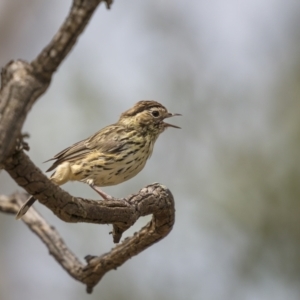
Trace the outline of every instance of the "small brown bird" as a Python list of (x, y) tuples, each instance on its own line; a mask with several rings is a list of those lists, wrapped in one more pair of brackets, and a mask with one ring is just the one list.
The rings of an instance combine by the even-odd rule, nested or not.
[[(181, 128), (164, 122), (164, 119), (175, 116), (181, 115), (169, 113), (165, 107), (156, 101), (139, 101), (130, 109), (121, 114), (119, 121), (102, 129), (90, 137), (71, 146), (60, 152), (51, 159), (55, 161), (47, 172), (56, 169), (49, 179), (58, 185), (61, 185), (69, 181), (80, 181), (89, 184), (104, 200), (113, 198), (95, 187), (100, 187), (116, 185), (130, 179), (139, 173), (144, 167), (148, 158), (151, 156), (155, 142), (160, 134), (168, 127)], [(22, 206), (16, 216), (16, 219), (20, 219), (27, 211), (36, 200), (32, 195)]]

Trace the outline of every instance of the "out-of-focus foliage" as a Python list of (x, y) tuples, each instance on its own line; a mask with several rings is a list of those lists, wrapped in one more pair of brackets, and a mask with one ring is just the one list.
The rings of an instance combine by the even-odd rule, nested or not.
[[(170, 111), (182, 113), (183, 117), (175, 121), (182, 127), (181, 131), (169, 130), (159, 138), (152, 157), (144, 171), (139, 176), (124, 184), (106, 189), (109, 193), (119, 196), (134, 192), (148, 183), (158, 181), (168, 186), (174, 195), (176, 203), (176, 224), (170, 236), (105, 277), (92, 295), (86, 295), (83, 287), (67, 275), (48, 254), (41, 242), (20, 222), (16, 222), (12, 216), (1, 214), (0, 219), (0, 298), (8, 300), (21, 299), (169, 299), (250, 300), (283, 299), (296, 300), (300, 298), (299, 276), (300, 272), (300, 104), (300, 2), (288, 0), (202, 1), (115, 1), (110, 12), (101, 5), (76, 47), (58, 71), (48, 91), (39, 101), (28, 116), (24, 129), (31, 134), (29, 155), (44, 171), (47, 167), (41, 163), (65, 147), (93, 133), (100, 128), (116, 121), (120, 113), (141, 99), (155, 99), (165, 104)], [(53, 35), (65, 16), (69, 4), (61, 1), (5, 0), (0, 3), (0, 66), (5, 65), (9, 60), (19, 58), (31, 60)], [(69, 245), (82, 258), (87, 254), (100, 254), (109, 250), (113, 245), (109, 235), (110, 227), (85, 224), (66, 224), (55, 218), (45, 207), (35, 204), (60, 232)], [(74, 183), (62, 187), (76, 195), (98, 199), (84, 184)], [(10, 194), (18, 188), (3, 171), (0, 175), (1, 193)], [(142, 225), (144, 221), (140, 221), (135, 228)]]

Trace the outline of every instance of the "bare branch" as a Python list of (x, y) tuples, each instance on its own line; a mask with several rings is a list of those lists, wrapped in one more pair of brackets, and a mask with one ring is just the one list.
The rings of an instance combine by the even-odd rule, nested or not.
[[(43, 50), (31, 64), (34, 69), (35, 75), (46, 79), (51, 78), (52, 74), (53, 74), (74, 45), (77, 39), (82, 32), (86, 26), (95, 10), (101, 1), (102, 0), (74, 0), (69, 14), (65, 21), (57, 33), (47, 47), (46, 46)], [(109, 8), (113, 0), (105, 0), (108, 8)]]
[[(23, 217), (23, 220), (30, 229), (33, 232), (42, 240), (47, 247), (50, 253), (57, 261), (70, 275), (76, 279), (78, 278), (80, 270), (83, 269), (84, 265), (77, 258), (67, 247), (57, 231), (56, 231), (54, 227), (49, 225), (41, 216), (35, 209), (31, 209), (30, 212)], [(9, 197), (0, 194), (0, 211), (15, 214), (23, 203), (27, 198), (27, 195), (23, 193), (16, 193)]]
[[(87, 265), (85, 267), (74, 254), (69, 250), (56, 230), (51, 226), (32, 208), (27, 213), (22, 219), (26, 224), (45, 244), (48, 248), (50, 253), (63, 268), (74, 278), (87, 286), (87, 292), (91, 293), (94, 287), (108, 271), (115, 269), (132, 257), (138, 254), (167, 235), (171, 230), (174, 223), (175, 213), (173, 197), (169, 190), (158, 184), (153, 184), (143, 189), (136, 195), (131, 196), (127, 198), (131, 206), (135, 207), (135, 214), (140, 215), (146, 215), (153, 212), (152, 220), (138, 232), (131, 237), (126, 239), (106, 254), (97, 257), (93, 256), (86, 256)], [(0, 196), (0, 211), (10, 213), (16, 213), (18, 209), (26, 199), (26, 195), (22, 194), (16, 194), (10, 197)], [(113, 215), (114, 207), (110, 207), (108, 201), (98, 201), (104, 202), (103, 207), (108, 209)], [(128, 227), (126, 222), (118, 224), (114, 224), (117, 228)], [(72, 198), (76, 202), (84, 200), (82, 199)], [(98, 215), (101, 220), (101, 210), (98, 209)], [(90, 202), (93, 200), (85, 200), (84, 201)], [(96, 219), (94, 223), (98, 223)]]
[[(85, 222), (99, 224), (113, 224), (113, 239), (115, 243), (119, 242), (124, 231), (134, 224), (139, 217), (152, 214), (152, 220), (135, 235), (126, 239), (108, 253), (97, 257), (93, 256), (86, 256), (87, 265), (83, 265), (77, 257), (69, 250), (56, 230), (50, 226), (32, 207), (22, 219), (27, 225), (45, 244), (58, 263), (74, 278), (85, 284), (88, 292), (92, 292), (93, 288), (101, 279), (105, 273), (120, 266), (127, 260), (166, 236), (171, 230), (174, 223), (175, 213), (173, 196), (167, 188), (157, 183), (147, 186), (134, 195), (121, 199), (97, 201), (73, 197), (54, 184), (38, 169), (21, 149), (29, 147), (22, 140), (21, 130), (28, 112), (39, 96), (45, 92), (49, 85), (53, 74), (74, 45), (78, 37), (84, 29), (100, 2), (106, 2), (108, 8), (113, 0), (74, 0), (69, 14), (64, 23), (47, 47), (30, 63), (19, 60), (10, 62), (2, 71), (1, 76), (2, 85), (0, 92), (0, 164), (18, 184), (50, 209), (61, 219), (67, 222)], [(7, 213), (16, 213), (26, 198), (26, 194), (16, 194), (10, 197), (0, 196), (0, 211)]]
[(151, 185), (143, 189), (136, 195), (132, 195), (123, 199), (107, 200), (97, 201), (73, 197), (49, 180), (33, 163), (24, 152), (18, 151), (4, 162), (4, 166), (6, 170), (15, 181), (29, 193), (54, 212), (62, 220), (68, 222), (84, 222), (100, 224), (114, 224), (114, 233), (113, 231), (114, 242), (119, 242), (122, 233), (135, 223), (138, 218), (149, 214), (156, 213), (156, 208), (159, 210), (169, 209), (170, 203), (161, 199), (172, 197), (170, 192), (166, 188), (156, 184)]
[[(12, 61), (2, 70), (1, 77), (2, 86), (0, 92), (0, 165), (13, 149), (17, 138), (20, 134), (21, 129), (28, 113), (32, 106), (39, 96), (45, 92), (49, 85), (53, 74), (62, 61), (70, 51), (74, 45), (78, 37), (82, 32), (101, 0), (74, 0), (69, 14), (61, 28), (50, 43), (32, 63), (28, 63), (20, 60)], [(113, 0), (106, 0), (108, 8)]]
[(2, 87), (0, 91), (0, 165), (13, 149), (27, 115), (33, 104), (40, 95), (45, 92), (50, 82), (40, 82), (33, 74), (33, 69), (31, 65), (23, 61), (11, 61), (2, 71)]

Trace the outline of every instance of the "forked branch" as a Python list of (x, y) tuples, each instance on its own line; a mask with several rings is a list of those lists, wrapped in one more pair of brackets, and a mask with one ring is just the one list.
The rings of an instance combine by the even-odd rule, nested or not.
[[(73, 197), (51, 182), (32, 162), (17, 144), (21, 137), (21, 129), (29, 111), (39, 96), (45, 92), (49, 85), (53, 74), (74, 45), (78, 37), (82, 32), (101, 0), (75, 0), (69, 14), (64, 23), (47, 47), (30, 63), (19, 60), (10, 62), (2, 71), (1, 75), (0, 106), (0, 164), (18, 184), (50, 209), (61, 219), (67, 222), (83, 222), (113, 225), (113, 239), (115, 243), (119, 243), (123, 232), (133, 225), (139, 217), (152, 214), (152, 220), (136, 234), (120, 243), (108, 253), (98, 256), (86, 256), (86, 266), (70, 251), (56, 230), (51, 226), (32, 208), (28, 212), (22, 219), (32, 231), (39, 236), (48, 248), (50, 253), (72, 277), (87, 285), (87, 290), (90, 294), (93, 288), (101, 279), (105, 273), (122, 265), (126, 260), (139, 253), (164, 237), (170, 232), (174, 223), (175, 213), (173, 196), (167, 188), (157, 183), (147, 186), (134, 195), (129, 196), (123, 199), (97, 201)], [(0, 212), (15, 214), (27, 197), (25, 194), (15, 194), (9, 197), (0, 195)], [(109, 7), (113, 0), (102, 0)]]
[[(129, 259), (163, 238), (170, 232), (174, 223), (175, 213), (173, 196), (167, 188), (156, 183), (143, 188), (139, 193), (117, 201), (97, 201), (78, 198), (71, 198), (74, 206), (71, 210), (68, 204), (60, 213), (65, 219), (67, 215), (82, 213), (81, 207), (86, 205), (91, 208), (86, 210), (87, 222), (91, 222), (91, 216), (94, 217), (93, 223), (111, 223), (114, 227), (113, 233), (115, 242), (118, 242), (121, 237), (123, 231), (130, 227), (132, 220), (144, 215), (153, 214), (152, 220), (138, 232), (131, 237), (127, 238), (109, 252), (99, 256), (86, 256), (87, 265), (83, 265), (80, 261), (67, 247), (57, 231), (51, 226), (32, 208), (27, 213), (22, 219), (33, 232), (38, 235), (48, 248), (50, 253), (57, 261), (72, 277), (86, 285), (88, 293), (91, 293), (94, 287), (107, 272), (120, 266)], [(0, 196), (0, 211), (15, 214), (25, 200), (27, 196), (23, 194), (15, 194), (10, 197)], [(117, 215), (121, 215), (120, 221), (115, 219), (115, 210)], [(126, 207), (118, 204), (128, 200)], [(46, 196), (51, 202), (56, 200)], [(80, 221), (84, 222), (84, 218), (81, 216)], [(122, 209), (122, 213), (120, 213), (120, 205)]]

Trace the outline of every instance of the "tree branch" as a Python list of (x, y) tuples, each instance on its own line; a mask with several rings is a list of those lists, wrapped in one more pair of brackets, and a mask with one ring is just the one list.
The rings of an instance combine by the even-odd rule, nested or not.
[[(0, 163), (15, 181), (28, 192), (49, 208), (61, 219), (67, 222), (85, 222), (99, 224), (113, 224), (113, 239), (115, 243), (119, 243), (123, 232), (133, 225), (139, 217), (152, 214), (152, 220), (135, 235), (126, 239), (108, 253), (97, 257), (93, 256), (86, 256), (87, 265), (83, 265), (80, 261), (66, 246), (56, 230), (50, 226), (32, 207), (22, 219), (27, 225), (45, 244), (58, 263), (74, 278), (86, 284), (88, 293), (92, 292), (93, 288), (101, 279), (105, 273), (120, 266), (127, 260), (166, 236), (171, 230), (174, 223), (175, 213), (173, 196), (167, 188), (157, 183), (147, 186), (134, 195), (121, 199), (97, 201), (73, 197), (54, 184), (38, 169), (21, 149), (27, 146), (22, 141), (21, 130), (28, 112), (39, 96), (45, 92), (49, 85), (53, 74), (70, 51), (100, 2), (106, 2), (108, 9), (113, 0), (74, 0), (69, 14), (62, 26), (49, 44), (31, 63), (19, 60), (8, 63), (1, 73), (0, 108)], [(0, 195), (0, 211), (7, 213), (15, 214), (26, 198), (26, 194), (15, 194), (10, 197)]]
[[(47, 47), (46, 46), (43, 50), (31, 64), (37, 77), (45, 78), (46, 80), (50, 79), (52, 75), (72, 48), (89, 21), (92, 15), (101, 1), (102, 0), (74, 0), (70, 12), (65, 21), (57, 33)], [(112, 0), (105, 0), (108, 9), (112, 3)]]
[[(41, 95), (45, 92), (49, 85), (53, 74), (74, 45), (77, 39), (84, 29), (101, 0), (74, 0), (69, 14), (64, 23), (47, 47), (30, 64), (22, 60), (12, 61), (8, 63), (1, 73), (1, 80), (2, 84), (0, 92), (0, 165), (13, 149), (29, 110), (37, 99)], [(108, 8), (109, 8), (113, 0), (105, 0)]]
[[(22, 219), (32, 232), (34, 232), (44, 243), (48, 247), (49, 252), (66, 271), (73, 277), (77, 279), (79, 270), (83, 268), (84, 266), (79, 260), (68, 248), (53, 226), (50, 226), (33, 207)], [(8, 213), (15, 214), (23, 203), (27, 199), (27, 195), (23, 193), (16, 193), (9, 197), (0, 194), (0, 211)]]
[(141, 216), (157, 213), (161, 210), (170, 209), (170, 215), (174, 214), (174, 206), (169, 204), (173, 202), (170, 191), (166, 188), (158, 184), (153, 184), (143, 189), (136, 195), (132, 195), (123, 199), (107, 200), (97, 201), (73, 197), (49, 180), (34, 164), (24, 152), (20, 151), (15, 151), (17, 152), (4, 162), (5, 169), (15, 181), (29, 193), (50, 209), (61, 219), (66, 222), (81, 222), (101, 224), (114, 224), (114, 230), (113, 234), (114, 242), (118, 243), (124, 231), (134, 224), (137, 219)]
[[(134, 211), (130, 208), (134, 206), (136, 217), (144, 215), (153, 214), (152, 220), (138, 232), (123, 241), (109, 252), (98, 257), (86, 255), (86, 263), (85, 267), (79, 260), (68, 248), (53, 226), (50, 226), (32, 207), (22, 219), (26, 224), (45, 244), (48, 248), (50, 253), (56, 260), (72, 277), (86, 285), (88, 293), (91, 293), (94, 287), (108, 271), (115, 269), (132, 257), (138, 254), (167, 235), (171, 230), (174, 223), (175, 213), (173, 196), (167, 188), (158, 184), (153, 184), (141, 190), (138, 194), (127, 197), (129, 204), (127, 208), (130, 212)], [(26, 199), (26, 195), (22, 194), (15, 194), (10, 197), (0, 196), (0, 211), (14, 214)], [(101, 207), (105, 208), (113, 213), (109, 214), (113, 218), (114, 207), (111, 207), (109, 201), (98, 201), (98, 203), (103, 202)], [(127, 222), (118, 222), (113, 225), (122, 231), (131, 221), (131, 217)], [(96, 201), (73, 198), (74, 202), (86, 201), (87, 203)], [(96, 209), (100, 220), (102, 220), (101, 209)], [(90, 211), (86, 211), (88, 216)], [(99, 223), (96, 219), (94, 223)]]

